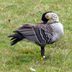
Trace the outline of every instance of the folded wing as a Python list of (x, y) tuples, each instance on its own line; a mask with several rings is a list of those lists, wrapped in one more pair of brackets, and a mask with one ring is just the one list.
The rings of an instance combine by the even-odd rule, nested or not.
[(22, 40), (22, 39), (26, 39), (35, 43), (42, 46), (43, 45), (45, 45), (47, 43), (51, 43), (52, 41), (51, 42), (52, 35), (52, 31), (49, 25), (42, 25), (42, 24), (35, 26), (33, 26), (26, 24), (24, 25), (17, 30), (16, 30), (14, 34), (10, 35), (9, 38), (10, 36), (12, 41), (11, 45), (13, 45)]

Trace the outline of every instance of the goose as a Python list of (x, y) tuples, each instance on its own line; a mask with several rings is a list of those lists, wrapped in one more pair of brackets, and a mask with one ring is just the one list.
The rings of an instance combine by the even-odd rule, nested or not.
[(64, 35), (64, 30), (63, 25), (64, 24), (60, 23), (58, 15), (54, 12), (51, 11), (43, 13), (41, 20), (42, 20), (42, 23), (40, 23), (36, 25), (25, 24), (17, 29), (18, 30), (15, 30), (13, 34), (12, 34), (7, 37), (10, 37), (11, 41), (11, 45), (14, 45), (22, 40), (27, 39), (27, 40), (32, 42), (38, 45), (39, 47), (40, 45), (41, 51), (40, 49), (41, 53), (41, 57), (44, 58), (45, 58), (45, 46), (48, 44), (52, 44), (57, 41)]

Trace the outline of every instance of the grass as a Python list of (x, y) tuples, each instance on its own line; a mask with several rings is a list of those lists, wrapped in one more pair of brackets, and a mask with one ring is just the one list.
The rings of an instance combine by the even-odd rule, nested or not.
[[(33, 72), (29, 69), (32, 68), (33, 68), (37, 71), (35, 72), (72, 72), (72, 0), (0, 0), (0, 72)], [(19, 27), (25, 23), (32, 23), (34, 24), (40, 22), (41, 16), (45, 11), (49, 11), (51, 10), (57, 13), (58, 13), (59, 17), (60, 17), (60, 21), (63, 23), (64, 27), (65, 33), (64, 37), (57, 42), (52, 45), (47, 45), (45, 49), (46, 49), (46, 56), (48, 56), (48, 59), (44, 62), (43, 63), (40, 59), (40, 50), (39, 46), (36, 45), (30, 42), (24, 41), (22, 41), (16, 45), (11, 47), (10, 45), (10, 41), (8, 37), (7, 36), (11, 34), (13, 30), (14, 30)]]

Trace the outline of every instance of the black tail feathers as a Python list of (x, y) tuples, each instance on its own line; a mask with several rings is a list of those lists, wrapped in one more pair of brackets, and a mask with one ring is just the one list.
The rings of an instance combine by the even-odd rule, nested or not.
[(11, 45), (15, 45), (17, 42), (21, 41), (24, 37), (22, 34), (17, 31), (14, 32), (16, 33), (9, 36), (7, 37), (11, 37)]

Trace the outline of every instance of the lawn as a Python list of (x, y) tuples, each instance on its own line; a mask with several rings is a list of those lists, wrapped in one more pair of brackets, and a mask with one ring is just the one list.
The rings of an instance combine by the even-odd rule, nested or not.
[[(72, 24), (72, 0), (0, 0), (0, 72), (33, 72), (32, 68), (36, 70), (36, 72), (72, 72)], [(51, 45), (47, 45), (45, 49), (45, 55), (49, 58), (45, 61), (42, 61), (41, 59), (40, 52), (40, 48), (36, 44), (26, 41), (22, 41), (14, 46), (10, 46), (10, 39), (8, 37), (12, 32), (13, 31), (17, 28), (21, 26), (26, 23), (30, 23), (35, 24), (41, 21), (41, 17), (44, 12), (46, 12), (47, 11), (53, 11), (55, 12), (59, 15), (61, 23), (63, 23), (64, 27), (65, 34), (64, 35), (59, 41)]]

